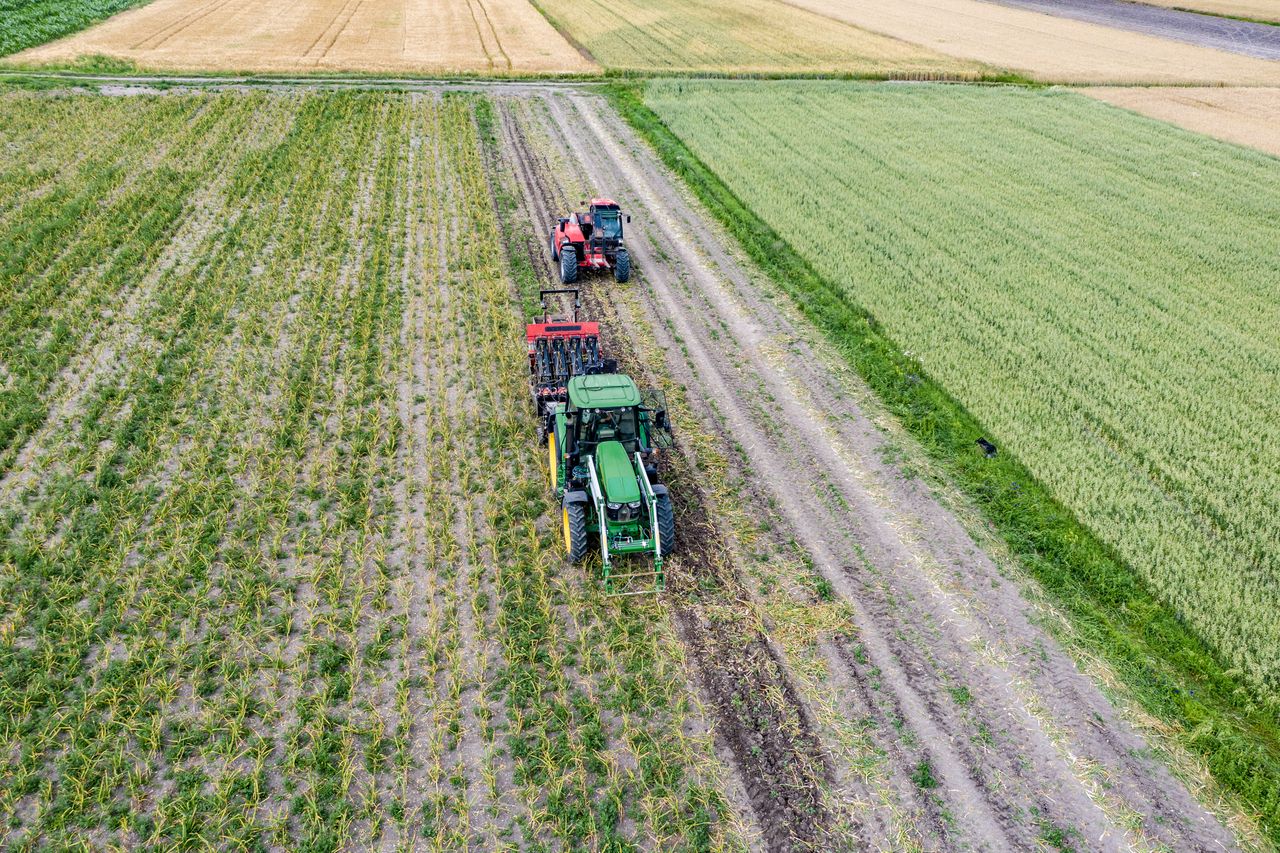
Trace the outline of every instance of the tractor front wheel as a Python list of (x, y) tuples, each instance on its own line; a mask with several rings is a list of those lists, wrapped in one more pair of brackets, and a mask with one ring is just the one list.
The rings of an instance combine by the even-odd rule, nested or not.
[(658, 494), (656, 507), (660, 549), (663, 557), (674, 552), (676, 547), (676, 534), (673, 510), (669, 494)]
[(563, 513), (563, 533), (566, 550), (569, 560), (574, 563), (581, 563), (586, 557), (588, 546), (588, 534), (586, 520), (585, 504), (579, 503), (572, 503), (564, 506)]
[(572, 245), (566, 245), (561, 247), (559, 260), (560, 262), (560, 276), (562, 283), (567, 284), (573, 283), (577, 280), (578, 274), (578, 264), (577, 253)]
[(621, 249), (616, 256), (614, 266), (614, 276), (617, 283), (625, 283), (629, 280), (631, 273), (631, 264), (629, 254), (625, 249)]

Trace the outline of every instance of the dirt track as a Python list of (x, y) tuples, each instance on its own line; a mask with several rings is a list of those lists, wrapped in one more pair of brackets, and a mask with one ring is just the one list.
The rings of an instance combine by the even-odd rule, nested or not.
[[(702, 546), (683, 555), (672, 575), (671, 611), (686, 645), (692, 676), (716, 713), (717, 739), (769, 849), (845, 846), (880, 849), (1030, 849), (1057, 837), (1086, 849), (1235, 849), (1234, 839), (1168, 771), (1036, 620), (1044, 618), (923, 482), (902, 468), (895, 440), (866, 413), (875, 409), (864, 388), (731, 250), (728, 243), (600, 99), (569, 93), (504, 107), (504, 143), (528, 205), (506, 215), (531, 219), (527, 242), (536, 269), (550, 271), (541, 226), (577, 186), (615, 196), (634, 217), (627, 239), (640, 274), (625, 288), (601, 278), (587, 285), (591, 307), (614, 328), (651, 328), (673, 381), (684, 385), (699, 420), (721, 435), (748, 511), (774, 531), (769, 542), (750, 545), (780, 556), (793, 538), (853, 618), (845, 629), (811, 638), (826, 675), (810, 685), (775, 641), (788, 626), (751, 618), (771, 604), (746, 580), (740, 560), (745, 549), (718, 521), (724, 499), (686, 487), (677, 525), (698, 528)], [(865, 753), (852, 755), (815, 709), (824, 700), (837, 703), (839, 719), (860, 721)], [(739, 702), (772, 694), (766, 719), (738, 712)], [(563, 140), (568, 156), (542, 153), (524, 137)], [(699, 462), (687, 449), (681, 485), (694, 483)], [(709, 572), (717, 578), (710, 593), (699, 576)]]
[(103, 55), (130, 60), (147, 69), (279, 72), (333, 70), (397, 73), (594, 73), (599, 69), (569, 44), (526, 0), (297, 0), (265, 9), (256, 0), (160, 0), (124, 13), (82, 33), (17, 54), (13, 59), (21, 63), (70, 62), (81, 56)]

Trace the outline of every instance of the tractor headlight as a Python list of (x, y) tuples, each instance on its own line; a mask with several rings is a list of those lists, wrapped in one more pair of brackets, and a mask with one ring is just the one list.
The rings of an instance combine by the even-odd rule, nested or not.
[(607, 503), (607, 509), (612, 512), (616, 512), (622, 505), (618, 503)]
[(640, 510), (643, 504), (639, 501), (635, 501), (628, 505), (632, 516), (634, 518), (639, 516)]

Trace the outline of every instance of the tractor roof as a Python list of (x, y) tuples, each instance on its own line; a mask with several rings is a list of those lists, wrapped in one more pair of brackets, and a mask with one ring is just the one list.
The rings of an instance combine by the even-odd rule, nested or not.
[(616, 408), (638, 406), (642, 403), (640, 394), (633, 380), (625, 375), (614, 374), (577, 375), (570, 380), (567, 388), (570, 403), (578, 409), (597, 408)]
[(598, 208), (619, 209), (619, 205), (613, 200), (606, 198), (592, 198), (589, 205), (594, 208)]

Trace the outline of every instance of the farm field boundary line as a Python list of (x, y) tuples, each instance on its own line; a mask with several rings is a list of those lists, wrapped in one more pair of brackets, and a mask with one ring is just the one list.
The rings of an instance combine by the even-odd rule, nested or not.
[(436, 91), (442, 88), (458, 91), (507, 91), (524, 88), (536, 89), (596, 87), (617, 81), (663, 78), (751, 83), (768, 80), (843, 80), (890, 84), (913, 83), (984, 86), (1013, 85), (1039, 87), (1050, 85), (1014, 72), (994, 72), (971, 78), (962, 76), (862, 75), (803, 72), (766, 74), (752, 73), (665, 72), (658, 74), (607, 71), (603, 76), (557, 75), (492, 76), (474, 75), (440, 75), (422, 76), (357, 74), (339, 75), (322, 73), (296, 75), (195, 73), (189, 74), (169, 74), (142, 70), (100, 71), (0, 63), (0, 84), (56, 87), (83, 84), (219, 90), (299, 88), (326, 91), (368, 90), (373, 91)]
[(448, 0), (439, 3), (416, 0), (295, 0), (266, 15), (258, 14), (256, 0), (221, 0), (196, 5), (187, 0), (153, 0), (145, 6), (111, 18), (86, 31), (16, 53), (16, 62), (68, 64), (114, 62), (179, 73), (197, 69), (218, 72), (306, 73), (318, 70), (335, 72), (362, 71), (377, 74), (439, 75), (494, 74), (594, 74), (600, 70), (564, 40), (527, 0)]
[(27, 0), (16, 4), (6, 3), (4, 7), (4, 20), (0, 22), (0, 57), (56, 40), (83, 30), (121, 12), (144, 5), (152, 0)]
[[(787, 242), (752, 211), (644, 103), (640, 86), (616, 84), (608, 89), (613, 104), (741, 244), (745, 251), (794, 301), (798, 309), (814, 323), (978, 509), (1028, 573), (1071, 620), (1074, 632), (1063, 641), (1108, 663), (1135, 702), (1168, 726), (1169, 740), (1202, 760), (1219, 786), (1255, 814), (1271, 842), (1280, 841), (1280, 732), (1274, 719), (1249, 701), (1247, 687), (1220, 664), (1209, 648), (1146, 590), (1134, 572), (1050, 496), (1016, 459), (1003, 452), (997, 460), (982, 459), (973, 450), (974, 437), (984, 434), (980, 426), (942, 387), (928, 378), (879, 328), (873, 316), (842, 299), (836, 286), (817, 273)], [(1098, 590), (1110, 582), (1124, 590), (1124, 608), (1116, 609)], [(1020, 500), (1013, 511), (1003, 499), (1017, 492)]]
[(1158, 88), (1088, 87), (1077, 91), (1121, 109), (1205, 135), (1280, 157), (1280, 88)]
[(18, 84), (28, 81), (44, 81), (71, 85), (84, 84), (161, 89), (166, 88), (184, 88), (216, 91), (254, 89), (297, 89), (323, 91), (372, 90), (394, 92), (478, 91), (572, 88), (600, 85), (600, 78), (540, 78), (422, 77), (356, 75), (274, 76), (262, 75), (191, 75), (86, 73), (71, 71), (53, 71), (0, 68), (0, 82)]

